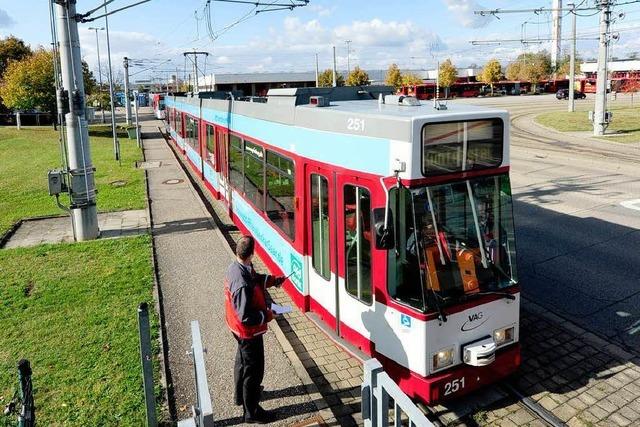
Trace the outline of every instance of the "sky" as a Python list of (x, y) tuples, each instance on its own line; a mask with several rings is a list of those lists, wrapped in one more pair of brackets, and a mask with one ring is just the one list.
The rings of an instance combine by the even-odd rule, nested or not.
[[(212, 0), (206, 9), (207, 0), (153, 0), (113, 15), (109, 19), (111, 57), (115, 73), (122, 75), (122, 57), (136, 59), (130, 70), (133, 81), (146, 78), (165, 79), (171, 74), (183, 75), (185, 68), (192, 69), (191, 63), (182, 53), (195, 49), (208, 52), (210, 56), (199, 58), (200, 73), (311, 71), (315, 68), (315, 54), (318, 54), (321, 70), (332, 66), (332, 46), (336, 46), (338, 69), (347, 69), (347, 56), (352, 69), (356, 64), (365, 69), (385, 69), (394, 62), (404, 69), (433, 69), (437, 60), (449, 58), (459, 67), (484, 64), (489, 58), (496, 58), (506, 65), (522, 52), (549, 49), (550, 43), (505, 42), (480, 46), (469, 43), (474, 40), (520, 39), (524, 28), (529, 40), (549, 38), (551, 31), (550, 13), (501, 14), (496, 16), (475, 15), (473, 10), (551, 7), (551, 0), (312, 0), (306, 6), (293, 9), (255, 13), (255, 6)], [(24, 40), (33, 47), (51, 45), (48, 0), (0, 0), (0, 38), (12, 34)], [(620, 36), (612, 45), (611, 56), (624, 57), (633, 52), (640, 52), (640, 1), (617, 0), (621, 5), (614, 7), (615, 22), (612, 27)], [(577, 20), (579, 54), (584, 58), (595, 58), (597, 54), (598, 17), (595, 10), (583, 10)], [(79, 26), (82, 55), (97, 75), (98, 60), (95, 31), (88, 27), (104, 27), (106, 21), (102, 18)], [(103, 76), (106, 72), (107, 55), (105, 31), (98, 31)], [(85, 12), (96, 7), (103, 0), (78, 0), (78, 11)], [(115, 0), (108, 7), (112, 10), (132, 4), (139, 0)], [(563, 22), (563, 37), (569, 36), (570, 20), (568, 15)], [(583, 7), (593, 7), (594, 0), (574, 0)], [(300, 0), (262, 0), (268, 3), (287, 3)], [(212, 32), (207, 31), (210, 19)]]

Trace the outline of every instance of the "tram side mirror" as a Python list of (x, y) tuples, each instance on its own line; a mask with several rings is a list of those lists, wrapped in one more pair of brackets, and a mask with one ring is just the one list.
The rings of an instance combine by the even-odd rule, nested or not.
[(393, 223), (393, 216), (391, 211), (389, 211), (388, 227), (385, 227), (385, 216), (386, 208), (373, 208), (373, 214), (375, 233), (375, 245), (376, 249), (381, 249), (388, 250), (395, 247), (395, 240)]

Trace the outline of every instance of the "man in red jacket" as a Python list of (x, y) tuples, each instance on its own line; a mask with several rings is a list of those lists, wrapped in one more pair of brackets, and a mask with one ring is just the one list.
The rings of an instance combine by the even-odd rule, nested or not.
[(286, 278), (256, 273), (252, 265), (252, 258), (254, 253), (255, 241), (251, 236), (243, 236), (238, 240), (236, 248), (236, 259), (229, 267), (225, 277), (225, 300), (226, 322), (238, 343), (234, 373), (235, 386), (234, 395), (236, 404), (244, 406), (244, 422), (257, 423), (268, 423), (275, 419), (273, 414), (263, 409), (259, 404), (261, 392), (261, 384), (264, 374), (264, 349), (262, 336), (267, 330), (267, 323), (273, 319), (274, 315), (267, 305), (265, 289), (272, 286), (280, 286)]

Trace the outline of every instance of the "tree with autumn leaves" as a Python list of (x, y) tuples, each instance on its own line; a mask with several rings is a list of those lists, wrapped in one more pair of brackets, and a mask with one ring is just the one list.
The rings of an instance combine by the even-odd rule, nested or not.
[(535, 91), (537, 83), (544, 79), (549, 77), (552, 72), (550, 57), (548, 53), (544, 51), (540, 52), (534, 53), (524, 53), (519, 55), (516, 60), (509, 65), (506, 70), (506, 77), (510, 80), (518, 80), (529, 81), (532, 85), (533, 92)]
[(456, 82), (457, 76), (457, 69), (450, 59), (446, 59), (446, 60), (440, 63), (438, 73), (439, 81), (439, 85), (445, 89), (445, 94), (447, 98), (449, 94), (449, 88)]
[(348, 76), (346, 82), (346, 86), (362, 86), (369, 85), (370, 79), (368, 74), (357, 65), (352, 72)]
[[(20, 40), (12, 37), (0, 41), (0, 98), (6, 107), (15, 111), (36, 110), (55, 113), (56, 109), (56, 102), (54, 68), (54, 56), (52, 51), (42, 48), (32, 51)], [(95, 79), (84, 60), (82, 64), (85, 92), (88, 96), (96, 87)]]
[(491, 97), (494, 93), (494, 84), (502, 79), (502, 68), (500, 62), (496, 59), (492, 59), (487, 62), (483, 68), (481, 73), (479, 76), (479, 80), (484, 83), (489, 84), (491, 89)]

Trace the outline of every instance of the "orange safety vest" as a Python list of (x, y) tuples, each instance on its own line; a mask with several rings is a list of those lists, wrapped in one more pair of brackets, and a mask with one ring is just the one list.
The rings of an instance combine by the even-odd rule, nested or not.
[(233, 298), (227, 278), (225, 278), (225, 300), (226, 322), (230, 330), (241, 339), (249, 339), (266, 333), (268, 328), (267, 323), (267, 311), (265, 294), (263, 285), (258, 283), (253, 286), (253, 292), (251, 300), (251, 305), (254, 310), (265, 312), (265, 318), (263, 323), (259, 325), (250, 326), (243, 323), (235, 309), (233, 302)]

